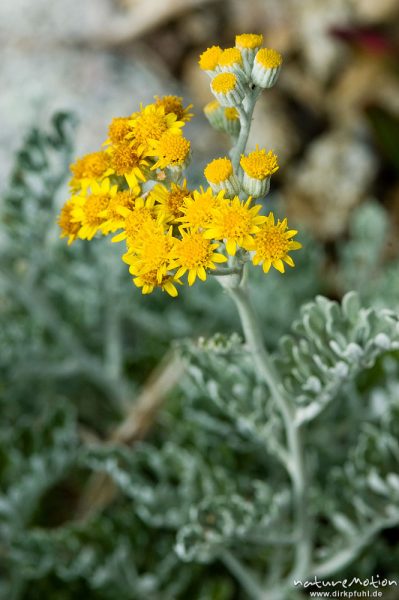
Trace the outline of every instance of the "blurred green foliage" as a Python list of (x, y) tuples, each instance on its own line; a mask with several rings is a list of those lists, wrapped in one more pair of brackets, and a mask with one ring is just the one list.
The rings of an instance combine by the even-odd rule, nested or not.
[[(282, 423), (237, 334), (239, 323), (229, 299), (213, 280), (182, 291), (176, 301), (161, 293), (144, 298), (133, 286), (117, 245), (100, 238), (90, 245), (79, 241), (69, 248), (59, 235), (55, 222), (72, 151), (73, 119), (64, 113), (55, 116), (49, 133), (33, 129), (20, 152), (1, 206), (0, 251), (0, 598), (6, 600), (87, 600), (231, 600), (247, 598), (240, 566), (243, 562), (261, 578), (268, 570), (277, 580), (286, 574), (292, 557), (292, 499), (288, 478), (279, 461), (284, 442)], [(312, 517), (317, 521), (315, 569), (328, 576), (330, 560), (349, 548), (353, 560), (339, 565), (346, 574), (370, 576), (370, 572), (393, 576), (397, 551), (389, 547), (390, 535), (379, 535), (378, 544), (370, 544), (379, 531), (397, 530), (399, 519), (398, 447), (399, 399), (398, 370), (399, 330), (398, 326), (399, 272), (397, 264), (384, 258), (389, 221), (385, 210), (371, 202), (356, 210), (347, 242), (340, 244), (336, 262), (330, 267), (324, 247), (303, 233), (297, 268), (284, 277), (251, 272), (254, 302), (263, 322), (266, 342), (298, 406), (297, 417), (303, 421), (311, 480), (310, 501)], [(157, 416), (149, 439), (130, 448), (102, 442), (122, 418), (145, 380), (173, 342), (186, 364), (186, 375)], [(93, 473), (106, 472), (116, 484), (120, 494), (103, 510), (78, 519), (79, 502)], [(358, 291), (345, 296), (342, 305), (315, 295), (332, 291), (342, 294), (351, 289)]]

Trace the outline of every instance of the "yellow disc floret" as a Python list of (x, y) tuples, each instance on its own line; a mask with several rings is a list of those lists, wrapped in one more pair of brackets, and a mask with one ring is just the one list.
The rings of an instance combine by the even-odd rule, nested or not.
[(257, 215), (262, 205), (256, 205), (251, 208), (251, 198), (250, 196), (244, 204), (236, 195), (233, 200), (221, 203), (219, 207), (214, 211), (212, 220), (206, 229), (205, 236), (210, 239), (224, 240), (226, 244), (226, 249), (229, 254), (233, 256), (237, 253), (237, 245), (249, 251), (253, 244), (253, 234), (259, 231), (259, 226), (266, 221), (266, 217)]
[(189, 228), (193, 231), (204, 228), (211, 223), (214, 212), (224, 200), (224, 190), (220, 191), (217, 195), (213, 194), (212, 189), (208, 188), (205, 192), (201, 186), (199, 190), (194, 190), (192, 199), (189, 197), (184, 200), (184, 205), (181, 209), (183, 216), (178, 220), (182, 222), (183, 226)]
[(219, 158), (212, 161), (207, 165), (204, 171), (204, 174), (206, 178), (210, 183), (217, 184), (227, 181), (233, 173), (233, 167), (232, 163), (229, 158)]
[(93, 238), (97, 232), (102, 230), (104, 219), (103, 214), (108, 206), (111, 199), (117, 192), (117, 186), (111, 186), (109, 179), (105, 179), (101, 184), (93, 183), (91, 187), (91, 193), (87, 196), (78, 196), (74, 197), (74, 207), (72, 211), (72, 217), (74, 221), (80, 223), (80, 228), (78, 234), (79, 238), (89, 240)]
[(280, 53), (273, 49), (265, 48), (261, 48), (258, 52), (256, 56), (256, 61), (264, 67), (264, 68), (269, 69), (279, 67), (282, 63), (282, 57)]
[(261, 227), (254, 237), (253, 249), (255, 253), (253, 257), (253, 264), (257, 265), (261, 263), (266, 274), (272, 266), (283, 274), (284, 272), (284, 262), (293, 268), (294, 262), (287, 252), (301, 248), (301, 244), (291, 239), (298, 232), (295, 230), (287, 230), (287, 220), (285, 218), (281, 223), (279, 219), (276, 225), (273, 213), (270, 213), (266, 219), (266, 221)]
[(216, 269), (215, 263), (219, 263), (226, 262), (227, 258), (223, 255), (215, 252), (219, 245), (218, 243), (213, 243), (199, 232), (182, 231), (182, 239), (177, 241), (174, 250), (174, 259), (170, 268), (177, 268), (176, 277), (182, 277), (188, 270), (188, 282), (190, 286), (195, 282), (197, 276), (204, 281), (206, 280), (206, 269)]
[(233, 73), (220, 73), (214, 77), (211, 83), (212, 90), (216, 93), (221, 94), (226, 94), (232, 91), (236, 88), (237, 84), (237, 76)]
[(169, 188), (162, 184), (156, 184), (152, 189), (149, 195), (155, 202), (155, 209), (160, 221), (164, 223), (174, 223), (178, 218), (182, 216), (182, 210), (185, 199), (191, 197), (191, 192), (187, 188), (186, 180), (185, 179), (182, 185), (177, 184), (172, 182)]
[(133, 131), (132, 136), (132, 144), (139, 149), (144, 151), (148, 149), (149, 140), (159, 140), (165, 132), (169, 131), (178, 134), (184, 125), (184, 121), (178, 121), (175, 113), (170, 113), (166, 114), (165, 107), (161, 105), (150, 104), (140, 110), (131, 121)]
[(200, 56), (199, 61), (199, 65), (202, 70), (209, 71), (213, 71), (217, 67), (220, 56), (222, 53), (222, 49), (218, 46), (212, 46), (203, 52)]
[(73, 220), (73, 210), (75, 206), (73, 199), (69, 199), (64, 205), (61, 210), (60, 214), (58, 218), (58, 224), (61, 230), (60, 238), (68, 237), (68, 246), (78, 237), (78, 233), (82, 223)]
[(193, 105), (189, 105), (184, 109), (183, 104), (182, 98), (177, 96), (171, 95), (167, 95), (162, 97), (155, 96), (155, 106), (159, 107), (163, 107), (166, 115), (172, 113), (176, 115), (178, 121), (188, 122), (193, 115), (190, 111)]
[(167, 167), (182, 167), (188, 158), (191, 145), (189, 141), (181, 135), (178, 135), (169, 131), (168, 131), (162, 135), (158, 142), (153, 141), (153, 149), (148, 152), (148, 156), (154, 156), (158, 158), (157, 162), (150, 168), (154, 169), (159, 168), (163, 169)]
[(264, 149), (259, 150), (258, 146), (255, 151), (251, 152), (247, 156), (241, 155), (240, 165), (247, 175), (258, 180), (262, 180), (270, 176), (278, 170), (277, 156), (271, 151), (268, 152)]
[(250, 49), (254, 49), (262, 45), (263, 41), (263, 34), (242, 34), (236, 36), (235, 41), (237, 47), (240, 48)]
[(100, 180), (105, 176), (109, 167), (109, 155), (104, 151), (99, 151), (97, 152), (89, 153), (78, 159), (70, 167), (73, 176), (70, 183), (71, 188), (75, 190), (79, 189), (82, 184)]
[(219, 61), (219, 67), (229, 67), (235, 65), (242, 65), (242, 56), (240, 50), (237, 48), (229, 48), (224, 50), (220, 56)]
[(130, 123), (131, 121), (131, 117), (117, 117), (111, 120), (108, 130), (108, 142), (114, 144), (119, 143), (126, 139), (131, 132), (131, 127)]

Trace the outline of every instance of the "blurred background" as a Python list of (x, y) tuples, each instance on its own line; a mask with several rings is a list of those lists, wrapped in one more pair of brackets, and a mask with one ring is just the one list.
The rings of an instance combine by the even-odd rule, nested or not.
[[(198, 482), (208, 466), (212, 483), (204, 488), (231, 493), (230, 481), (242, 481), (245, 489), (247, 470), (265, 477), (256, 446), (245, 445), (229, 419), (212, 413), (211, 400), (186, 383), (177, 389), (182, 367), (169, 351), (173, 340), (239, 331), (239, 322), (229, 300), (212, 280), (189, 289), (186, 285), (177, 300), (154, 294), (144, 298), (133, 284), (120, 257), (123, 250), (103, 239), (68, 246), (60, 239), (56, 215), (68, 195), (68, 166), (79, 155), (97, 150), (113, 117), (129, 115), (156, 95), (175, 94), (194, 105), (195, 116), (184, 134), (193, 142), (189, 182), (198, 184), (209, 159), (227, 154), (230, 139), (210, 129), (201, 109), (211, 99), (208, 76), (198, 68), (198, 55), (211, 45), (233, 46), (236, 33), (263, 33), (265, 45), (283, 54), (284, 65), (276, 86), (260, 97), (248, 146), (257, 144), (278, 154), (280, 169), (274, 176), (267, 208), (288, 216), (304, 247), (297, 257), (298, 267), (283, 276), (252, 271), (254, 300), (271, 350), (288, 331), (301, 306), (321, 293), (339, 301), (345, 292), (356, 289), (364, 304), (399, 309), (399, 6), (397, 0), (2, 0), (0, 4), (0, 598), (3, 600), (241, 600), (247, 598), (226, 568), (219, 564), (181, 563), (173, 552), (177, 530), (185, 525), (191, 506), (205, 495), (188, 476), (206, 455), (224, 466), (227, 474), (212, 473), (212, 465), (198, 467)], [(397, 530), (356, 565), (354, 575), (392, 572), (399, 558), (392, 549)], [(397, 395), (397, 359), (362, 382), (364, 397), (391, 378)], [(122, 500), (107, 479), (93, 478), (92, 471), (111, 472), (119, 460), (133, 460), (115, 479), (128, 495)], [(110, 441), (123, 451), (144, 438), (153, 446), (131, 455), (105, 455)], [(136, 473), (142, 495), (127, 484), (126, 473)], [(103, 455), (86, 454), (91, 445), (103, 445)]]

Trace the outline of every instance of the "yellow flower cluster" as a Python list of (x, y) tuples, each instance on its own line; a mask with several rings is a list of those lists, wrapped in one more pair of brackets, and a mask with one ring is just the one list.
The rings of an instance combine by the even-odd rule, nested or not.
[[(113, 234), (112, 242), (125, 242), (126, 250), (122, 258), (129, 267), (134, 282), (146, 295), (159, 288), (174, 296), (178, 294), (177, 288), (185, 276), (190, 286), (198, 279), (205, 280), (209, 271), (223, 274), (224, 262), (234, 267), (235, 261), (243, 262), (251, 258), (254, 264), (261, 264), (267, 273), (271, 266), (284, 273), (284, 264), (295, 265), (288, 253), (301, 245), (291, 239), (297, 231), (288, 230), (286, 220), (275, 223), (273, 214), (261, 215), (262, 204), (255, 204), (242, 182), (247, 170), (252, 177), (269, 177), (278, 168), (273, 154), (258, 149), (240, 160), (243, 171), (237, 172), (229, 158), (216, 159), (206, 166), (205, 175), (209, 183), (207, 188), (189, 189), (183, 175), (190, 158), (191, 143), (183, 136), (182, 129), (192, 116), (190, 106), (184, 107), (181, 98), (174, 96), (155, 97), (155, 101), (129, 116), (114, 118), (108, 127), (108, 136), (100, 150), (79, 158), (71, 167), (71, 196), (63, 206), (58, 220), (62, 237), (67, 237), (69, 244), (77, 239), (90, 240), (95, 236)], [(239, 48), (223, 51), (214, 46), (201, 57), (202, 68), (211, 68), (220, 62), (227, 70), (220, 75), (226, 80), (236, 77), (228, 68), (241, 64)], [(243, 36), (238, 41), (251, 51), (258, 46), (259, 37)], [(225, 119), (239, 121), (238, 111), (234, 107), (226, 109)], [(240, 87), (240, 95), (246, 92)]]

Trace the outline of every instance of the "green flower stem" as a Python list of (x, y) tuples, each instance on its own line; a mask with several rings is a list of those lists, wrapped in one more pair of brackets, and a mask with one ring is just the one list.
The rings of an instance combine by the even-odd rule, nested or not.
[(295, 425), (295, 412), (280, 381), (272, 360), (264, 345), (261, 326), (250, 301), (246, 284), (245, 276), (239, 285), (234, 277), (218, 278), (222, 286), (226, 288), (235, 303), (238, 310), (247, 344), (252, 355), (256, 369), (267, 385), (274, 401), (281, 415), (284, 425), (289, 455), (288, 470), (293, 486), (296, 526), (295, 534), (298, 540), (295, 547), (295, 560), (293, 569), (287, 580), (287, 585), (292, 584), (294, 579), (306, 576), (309, 569), (311, 553), (311, 542), (306, 493), (307, 486), (300, 430)]
[(237, 175), (238, 171), (240, 158), (245, 151), (251, 126), (253, 113), (257, 99), (262, 89), (255, 87), (254, 89), (249, 91), (244, 99), (243, 104), (237, 108), (240, 115), (240, 121), (241, 127), (239, 136), (235, 145), (231, 152), (231, 158), (234, 170)]

